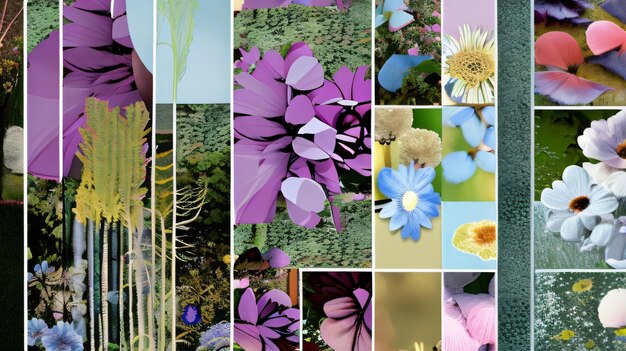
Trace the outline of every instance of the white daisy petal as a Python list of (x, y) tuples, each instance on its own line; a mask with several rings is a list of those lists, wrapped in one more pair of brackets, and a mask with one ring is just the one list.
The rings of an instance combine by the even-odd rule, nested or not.
[(580, 221), (579, 222), (578, 216), (572, 216), (563, 222), (560, 230), (561, 238), (566, 241), (579, 241), (584, 231), (584, 227)]

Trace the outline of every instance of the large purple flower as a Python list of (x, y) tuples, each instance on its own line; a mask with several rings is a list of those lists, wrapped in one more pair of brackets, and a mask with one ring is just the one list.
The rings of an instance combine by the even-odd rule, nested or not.
[[(84, 111), (86, 97), (93, 97), (109, 101), (110, 107), (125, 107), (143, 99), (150, 109), (152, 92), (152, 76), (134, 51), (128, 28), (125, 0), (77, 0), (72, 5), (64, 6), (63, 14), (67, 22), (63, 28), (64, 65), (63, 92), (63, 177), (71, 173), (78, 176), (80, 168), (80, 162), (75, 156), (82, 139), (78, 129), (85, 123), (86, 117)], [(29, 56), (29, 111), (28, 115), (29, 125), (34, 127), (33, 133), (29, 133), (29, 173), (47, 179), (58, 179), (58, 105), (59, 101), (58, 82), (59, 69), (58, 58), (59, 32), (54, 32), (38, 45)]]
[(252, 289), (248, 287), (242, 295), (238, 305), (234, 328), (234, 341), (246, 351), (277, 351), (296, 348), (299, 341), (299, 333), (300, 311), (292, 306), (290, 297), (285, 293), (279, 290), (272, 290), (265, 293), (257, 300)]
[(144, 71), (143, 66), (134, 52), (128, 28), (125, 0), (77, 0), (70, 6), (64, 6), (64, 18), (70, 22), (64, 25), (63, 52), (65, 74), (63, 82), (64, 88), (63, 124), (64, 175), (69, 175), (73, 162), (75, 167), (79, 165), (78, 158), (74, 159), (82, 138), (78, 130), (86, 122), (85, 101), (88, 96), (109, 101), (110, 108), (125, 107), (143, 99), (135, 79), (134, 71)]
[(341, 78), (335, 83), (325, 81), (323, 68), (305, 43), (300, 42), (292, 45), (284, 58), (275, 50), (267, 51), (263, 58), (257, 61), (252, 73), (245, 71), (237, 75), (235, 79), (239, 88), (234, 91), (235, 167), (235, 196), (236, 224), (247, 224), (272, 222), (276, 211), (276, 202), (280, 193), (285, 198), (290, 218), (297, 224), (310, 228), (314, 227), (321, 221), (318, 213), (323, 211), (326, 199), (330, 202), (336, 229), (340, 229), (337, 207), (332, 205), (332, 196), (341, 193), (337, 167), (354, 170), (364, 175), (369, 175), (370, 146), (369, 129), (369, 96), (363, 92), (365, 67), (353, 75), (348, 69), (343, 69), (335, 75)]

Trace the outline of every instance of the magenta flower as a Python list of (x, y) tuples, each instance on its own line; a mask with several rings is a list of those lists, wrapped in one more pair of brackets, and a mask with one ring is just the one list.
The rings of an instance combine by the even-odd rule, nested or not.
[(290, 297), (285, 293), (279, 290), (272, 290), (265, 293), (257, 300), (252, 289), (248, 287), (243, 294), (238, 304), (234, 327), (234, 341), (246, 351), (276, 351), (283, 350), (285, 346), (295, 349), (299, 342), (299, 335), (300, 311), (292, 306)]
[(249, 71), (250, 67), (255, 65), (260, 59), (260, 51), (258, 47), (254, 47), (248, 52), (241, 48), (239, 50), (241, 54), (241, 59), (235, 62), (235, 67), (239, 68), (246, 72)]
[(419, 48), (418, 44), (415, 44), (414, 46), (408, 49), (408, 55), (414, 56), (418, 56), (419, 54)]
[(535, 92), (549, 97), (555, 102), (566, 105), (581, 104), (587, 104), (595, 100), (598, 96), (612, 88), (581, 78), (576, 75), (579, 67), (584, 61), (580, 47), (572, 36), (564, 32), (555, 31), (546, 33), (539, 37), (535, 44), (535, 58), (536, 64), (546, 66), (549, 70), (535, 73)]
[(341, 193), (337, 167), (356, 171), (364, 175), (370, 175), (370, 139), (369, 135), (371, 91), (364, 77), (366, 68), (359, 69), (354, 74), (346, 68), (340, 69), (334, 76), (336, 82), (324, 81), (324, 70), (306, 43), (299, 42), (292, 45), (284, 58), (276, 51), (269, 51), (257, 62), (253, 73), (243, 72), (234, 77), (239, 88), (234, 91), (235, 167), (235, 204), (237, 224), (248, 224), (272, 222), (276, 211), (276, 204), (279, 194), (285, 198), (290, 218), (299, 225), (310, 228), (315, 227), (321, 219), (318, 214), (324, 209), (325, 201), (329, 201), (336, 229), (341, 230), (336, 206), (332, 205), (332, 196)]

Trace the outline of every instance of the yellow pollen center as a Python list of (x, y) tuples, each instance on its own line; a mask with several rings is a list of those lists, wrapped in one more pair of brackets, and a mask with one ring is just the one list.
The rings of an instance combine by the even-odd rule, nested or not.
[(403, 208), (407, 211), (411, 211), (415, 209), (419, 203), (419, 199), (416, 193), (412, 191), (409, 191), (405, 192), (402, 198), (402, 204)]
[(466, 82), (469, 87), (472, 88), (489, 79), (494, 74), (495, 68), (495, 63), (492, 57), (486, 52), (479, 50), (462, 50), (455, 54), (446, 61), (448, 65), (448, 72), (450, 76)]
[(625, 141), (618, 145), (616, 149), (616, 151), (619, 157), (623, 159), (626, 159), (626, 139)]
[(494, 243), (497, 237), (496, 230), (496, 225), (492, 221), (487, 223), (478, 225), (471, 229), (473, 236), (475, 242), (480, 245), (485, 245)]

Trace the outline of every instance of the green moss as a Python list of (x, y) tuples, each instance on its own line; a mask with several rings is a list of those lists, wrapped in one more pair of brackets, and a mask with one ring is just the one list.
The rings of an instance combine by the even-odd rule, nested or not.
[(292, 5), (284, 8), (242, 11), (235, 18), (234, 45), (235, 49), (241, 47), (248, 50), (255, 45), (263, 52), (270, 50), (278, 50), (286, 44), (303, 41), (310, 45), (314, 53), (326, 71), (326, 76), (329, 77), (342, 66), (347, 66), (352, 70), (362, 65), (369, 65), (371, 53), (371, 2), (363, 0), (354, 0), (352, 6), (348, 11), (340, 12), (335, 8), (308, 7), (297, 5)]
[[(278, 212), (274, 221), (271, 225), (265, 225), (267, 229), (266, 248), (279, 247), (291, 257), (291, 265), (295, 267), (371, 267), (371, 205), (369, 201), (340, 203), (343, 231), (337, 232), (332, 224), (328, 213), (322, 213), (322, 221), (316, 229), (308, 229), (294, 225), (283, 208)], [(252, 234), (252, 225), (239, 225), (234, 232), (235, 253), (240, 254), (255, 246), (255, 238)]]
[(59, 7), (58, 2), (49, 0), (30, 0), (28, 3), (28, 20), (27, 24), (28, 36), (28, 44), (27, 51), (31, 52), (33, 48), (54, 30), (58, 29), (59, 21)]

